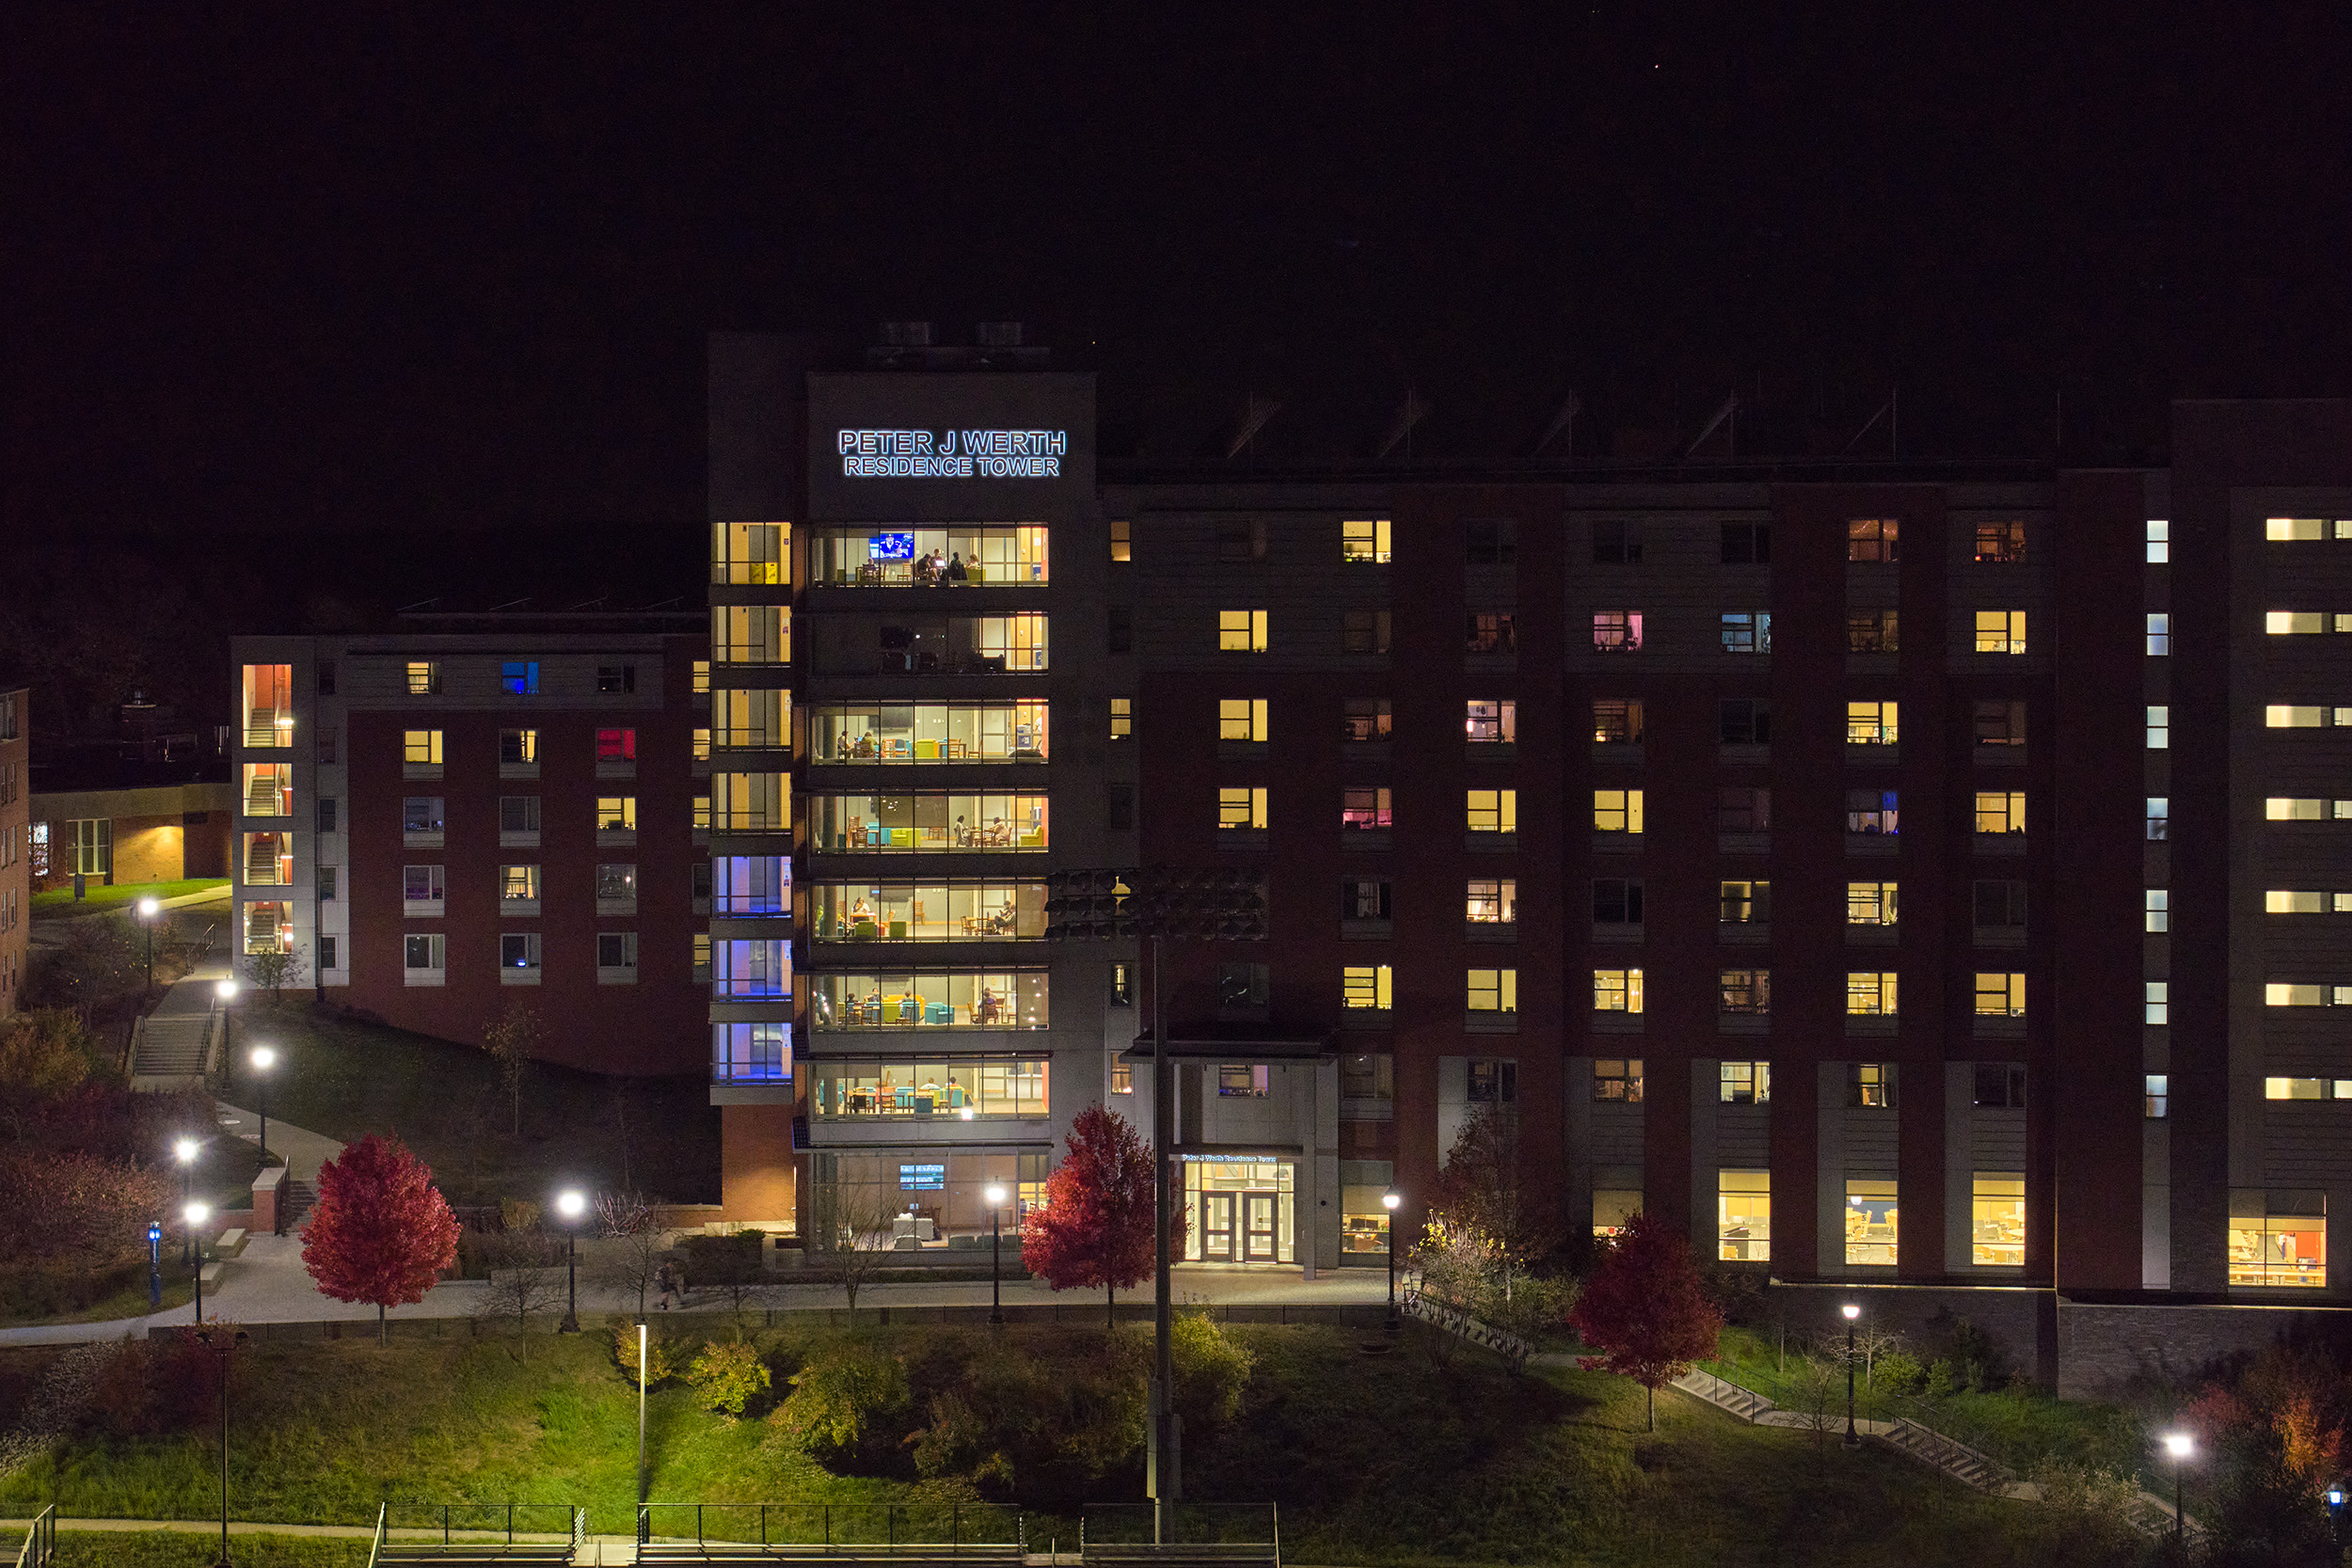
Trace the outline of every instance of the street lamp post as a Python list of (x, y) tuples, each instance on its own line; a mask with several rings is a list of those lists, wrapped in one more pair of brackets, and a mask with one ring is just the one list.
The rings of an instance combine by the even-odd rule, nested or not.
[(2171, 1461), (2175, 1485), (2175, 1557), (2179, 1557), (2185, 1546), (2185, 1516), (2183, 1511), (2183, 1493), (2182, 1473), (2184, 1465), (2194, 1449), (2194, 1440), (2188, 1433), (2176, 1432), (2165, 1434), (2163, 1438), (2164, 1447)]
[[(184, 1212), (192, 1200), (192, 1165), (201, 1148), (199, 1143), (192, 1137), (181, 1137), (174, 1142), (174, 1153), (183, 1172), (183, 1204)], [(194, 1261), (193, 1230), (188, 1230), (183, 1237), (183, 1265)]]
[(227, 1375), (229, 1358), (234, 1348), (247, 1340), (246, 1331), (237, 1330), (232, 1334), (199, 1330), (199, 1338), (213, 1354), (216, 1361), (220, 1419), (220, 1452), (219, 1474), (221, 1497), (221, 1554), (213, 1568), (232, 1568), (229, 1548), (229, 1488), (228, 1466), (229, 1416)]
[(257, 1075), (259, 1097), (260, 1136), (260, 1154), (265, 1165), (268, 1154), (266, 1143), (267, 1124), (267, 1086), (270, 1072), (277, 1061), (277, 1053), (271, 1046), (260, 1045), (253, 1048), (249, 1054), (249, 1060)]
[(1388, 1300), (1385, 1325), (1386, 1332), (1396, 1335), (1401, 1329), (1396, 1292), (1396, 1246), (1397, 1212), (1401, 1204), (1401, 1196), (1392, 1185), (1384, 1193), (1381, 1201), (1388, 1215), (1387, 1227), (1388, 1256)]
[(555, 1205), (565, 1225), (567, 1243), (567, 1310), (559, 1326), (559, 1333), (577, 1333), (580, 1332), (577, 1313), (576, 1268), (576, 1245), (578, 1223), (587, 1207), (584, 1196), (575, 1188), (560, 1194)]
[(146, 990), (151, 992), (154, 946), (154, 924), (161, 908), (159, 901), (152, 896), (140, 898), (136, 906), (137, 913), (146, 929)]
[(231, 1036), (232, 1013), (230, 1007), (239, 989), (238, 982), (232, 978), (225, 978), (215, 983), (215, 992), (221, 1006), (223, 1028), (223, 1061), (232, 1060), (233, 1041)]
[[(183, 1212), (192, 1246), (196, 1231), (209, 1219), (211, 1212), (209, 1206), (199, 1201), (186, 1203)], [(201, 1291), (202, 1285), (201, 1254), (198, 1254), (194, 1273), (194, 1322), (199, 1325), (203, 1322)]]
[(161, 1307), (160, 1252), (163, 1229), (161, 1222), (151, 1222), (146, 1232), (150, 1249), (151, 1274), (151, 1307)]
[(1854, 1348), (1855, 1323), (1862, 1310), (1858, 1304), (1847, 1303), (1840, 1308), (1847, 1323), (1846, 1361), (1848, 1376), (1847, 1403), (1847, 1425), (1843, 1444), (1850, 1449), (1859, 1447), (1860, 1439), (1855, 1422)]
[(1002, 1326), (1005, 1322), (1001, 1305), (1001, 1211), (1007, 1196), (1007, 1190), (1003, 1185), (992, 1183), (985, 1188), (983, 1196), (992, 1212), (992, 1309), (989, 1320), (992, 1326)]

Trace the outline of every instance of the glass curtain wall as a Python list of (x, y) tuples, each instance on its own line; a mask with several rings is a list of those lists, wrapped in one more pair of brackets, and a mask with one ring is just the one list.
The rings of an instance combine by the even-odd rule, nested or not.
[(1049, 1026), (1048, 976), (1044, 972), (1014, 971), (898, 972), (827, 973), (802, 977), (810, 997), (810, 1027), (820, 1030), (940, 1028), (1041, 1029)]
[(998, 586), (1041, 585), (1048, 580), (1047, 528), (1044, 524), (923, 526), (909, 524), (811, 531), (810, 570), (815, 582), (841, 586), (911, 587)]
[(812, 1115), (818, 1119), (928, 1118), (945, 1117), (961, 1120), (1015, 1117), (1039, 1118), (1048, 1115), (1047, 1061), (1042, 1058), (952, 1058), (827, 1060), (808, 1064)]
[(813, 941), (825, 942), (882, 941), (927, 942), (1041, 940), (1046, 927), (1043, 882), (943, 881), (939, 882), (830, 883), (811, 887)]
[(836, 852), (882, 851), (1042, 850), (1048, 847), (1048, 798), (1042, 794), (904, 793), (890, 795), (846, 795), (812, 797), (808, 819), (816, 848)]
[(1044, 762), (1048, 755), (1049, 703), (1041, 701), (1001, 704), (881, 704), (828, 705), (810, 711), (811, 760), (821, 763), (898, 764), (966, 762)]

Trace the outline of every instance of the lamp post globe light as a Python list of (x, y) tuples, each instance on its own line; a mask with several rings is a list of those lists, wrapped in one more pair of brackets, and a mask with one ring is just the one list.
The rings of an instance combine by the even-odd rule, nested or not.
[(1001, 1212), (1008, 1196), (1007, 1189), (1000, 1183), (991, 1183), (984, 1190), (983, 1196), (992, 1213), (992, 1309), (989, 1321), (993, 1326), (1001, 1326), (1005, 1322), (1001, 1306)]
[(146, 988), (151, 991), (154, 945), (154, 924), (161, 909), (159, 901), (151, 895), (137, 900), (136, 909), (138, 917), (146, 928)]
[[(211, 1216), (210, 1206), (200, 1201), (191, 1201), (185, 1205), (183, 1212), (192, 1248), (196, 1233)], [(199, 1255), (194, 1274), (194, 1295), (195, 1322), (199, 1324), (203, 1322), (202, 1306), (202, 1268)]]
[[(184, 1210), (192, 1198), (192, 1166), (200, 1150), (200, 1145), (195, 1138), (183, 1136), (175, 1140), (173, 1147), (174, 1155), (183, 1171), (183, 1201)], [(183, 1235), (183, 1264), (193, 1262), (193, 1229)]]
[(580, 1326), (577, 1315), (576, 1266), (576, 1247), (578, 1225), (587, 1207), (584, 1195), (576, 1189), (567, 1189), (557, 1196), (555, 1207), (564, 1225), (567, 1242), (567, 1310), (559, 1326), (559, 1333), (580, 1333)]
[(2174, 1477), (2175, 1531), (2175, 1556), (2179, 1555), (2185, 1541), (2185, 1518), (2182, 1507), (2183, 1497), (2182, 1477), (2183, 1465), (2194, 1451), (2194, 1440), (2187, 1433), (2167, 1433), (2162, 1439), (2164, 1447), (2170, 1459)]
[(1858, 1448), (1860, 1442), (1854, 1413), (1855, 1389), (1854, 1381), (1854, 1342), (1855, 1323), (1862, 1310), (1858, 1304), (1847, 1303), (1840, 1308), (1847, 1324), (1846, 1362), (1848, 1374), (1847, 1405), (1847, 1425), (1843, 1442), (1846, 1448)]
[(1397, 1212), (1401, 1205), (1401, 1196), (1392, 1185), (1384, 1193), (1381, 1201), (1387, 1214), (1388, 1269), (1388, 1297), (1385, 1331), (1391, 1334), (1399, 1333), (1401, 1326), (1397, 1307), (1396, 1285), (1396, 1247)]
[(270, 1073), (278, 1057), (273, 1046), (256, 1045), (249, 1053), (249, 1061), (258, 1077), (260, 1130), (260, 1153), (265, 1164), (268, 1154), (266, 1142), (267, 1125), (267, 1088)]

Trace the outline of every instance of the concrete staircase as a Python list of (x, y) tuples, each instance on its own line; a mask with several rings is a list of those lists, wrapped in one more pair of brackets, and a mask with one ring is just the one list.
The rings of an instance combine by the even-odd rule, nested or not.
[(205, 1013), (151, 1014), (140, 1019), (135, 1025), (131, 1049), (131, 1075), (135, 1088), (170, 1087), (202, 1079), (212, 1036), (214, 1020)]
[(281, 1225), (284, 1233), (293, 1234), (307, 1215), (316, 1197), (315, 1189), (307, 1181), (289, 1177), (281, 1186), (281, 1199), (284, 1209)]

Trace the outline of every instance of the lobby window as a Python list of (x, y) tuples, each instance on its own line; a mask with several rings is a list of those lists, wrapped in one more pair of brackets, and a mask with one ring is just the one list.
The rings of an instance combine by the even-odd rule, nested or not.
[(1123, 563), (1132, 562), (1132, 522), (1128, 519), (1111, 519), (1108, 524), (1111, 562)]
[(1474, 1104), (1516, 1104), (1516, 1060), (1504, 1058), (1471, 1058), (1466, 1065), (1466, 1089), (1468, 1101)]
[(1386, 787), (1364, 786), (1343, 789), (1341, 824), (1343, 831), (1388, 830), (1391, 825), (1391, 791)]
[(1980, 610), (1975, 612), (1974, 651), (1979, 654), (2022, 655), (2027, 651), (2026, 635), (2026, 614), (2025, 610)]
[(2149, 705), (2145, 708), (2145, 742), (2147, 749), (2169, 749), (2169, 705)]
[(2230, 1195), (2230, 1214), (2227, 1240), (2229, 1283), (2233, 1286), (2274, 1286), (2325, 1288), (2327, 1281), (2326, 1194), (2317, 1191), (2233, 1190)]
[(535, 729), (502, 729), (501, 733), (500, 760), (502, 765), (519, 765), (535, 764), (538, 760), (536, 748), (537, 733)]
[(1772, 647), (1772, 616), (1768, 610), (1721, 612), (1720, 619), (1720, 640), (1722, 651), (1727, 654), (1770, 654)]
[(1847, 525), (1847, 561), (1857, 563), (1892, 563), (1899, 560), (1899, 519), (1851, 519)]
[(2169, 982), (2165, 981), (2144, 981), (2143, 1021), (2147, 1025), (2169, 1025)]
[(1263, 743), (1268, 738), (1268, 703), (1266, 699), (1220, 699), (1218, 705), (1218, 738), (1222, 741)]
[(1729, 564), (1768, 564), (1771, 560), (1772, 525), (1767, 522), (1726, 522), (1720, 526), (1720, 552), (1722, 563)]
[(2026, 794), (2022, 791), (1978, 791), (1975, 795), (1975, 829), (1978, 834), (2023, 834), (2026, 831)]
[(1851, 1016), (1896, 1016), (1899, 1012), (1898, 973), (1893, 971), (1848, 972), (1846, 978), (1846, 1011)]
[(1263, 786), (1219, 786), (1217, 827), (1226, 831), (1265, 830), (1267, 822), (1267, 789)]
[(1892, 609), (1849, 610), (1846, 617), (1847, 652), (1857, 655), (1894, 654), (1899, 651), (1899, 612)]
[(1979, 521), (1975, 526), (1975, 561), (1979, 563), (2018, 563), (2026, 558), (2026, 526), (2023, 519)]
[(1265, 652), (1268, 641), (1267, 611), (1261, 610), (1222, 610), (1217, 612), (1217, 646), (1220, 652)]
[(1593, 647), (1596, 653), (1628, 653), (1640, 651), (1643, 641), (1644, 612), (1637, 610), (1594, 610), (1592, 618)]
[(1975, 699), (1971, 707), (1975, 744), (1979, 747), (2023, 747), (2026, 742), (2026, 705), (2025, 698)]
[(1516, 789), (1489, 790), (1466, 790), (1466, 816), (1468, 832), (1514, 835), (1517, 832)]
[(1515, 968), (1503, 969), (1470, 968), (1467, 973), (1466, 1008), (1470, 1014), (1511, 1015), (1517, 1012), (1517, 972)]
[(1217, 1069), (1217, 1092), (1220, 1097), (1234, 1098), (1266, 1098), (1270, 1091), (1270, 1068), (1263, 1065), (1224, 1064)]
[(1644, 988), (1642, 968), (1626, 969), (1597, 969), (1592, 972), (1593, 1006), (1596, 1011), (1639, 1014), (1644, 1011)]
[(1216, 524), (1218, 559), (1222, 561), (1261, 561), (1266, 558), (1268, 547), (1267, 530), (1264, 520), (1254, 518), (1221, 518)]
[(2145, 1119), (2167, 1119), (2169, 1106), (2169, 1076), (2164, 1074), (2145, 1074), (2143, 1110)]
[(1973, 922), (1977, 927), (1994, 929), (2023, 929), (2026, 924), (2026, 883), (2021, 880), (1981, 879), (1973, 882)]
[(1893, 881), (1847, 883), (1847, 925), (1851, 926), (1885, 927), (1898, 925), (1898, 883)]
[(1735, 1261), (1768, 1261), (1770, 1258), (1770, 1171), (1721, 1169), (1719, 1173), (1718, 1222), (1720, 1259)]
[(2148, 889), (2144, 891), (2145, 910), (2145, 930), (2150, 933), (2169, 933), (2169, 889)]
[(443, 762), (443, 730), (404, 730), (404, 763), (412, 766), (441, 766)]
[(1270, 966), (1263, 963), (1227, 961), (1217, 965), (1218, 1004), (1220, 1007), (1238, 1009), (1263, 1008), (1268, 1005), (1270, 979)]
[[(1645, 924), (1644, 895), (1645, 884), (1642, 879), (1606, 878), (1592, 881), (1592, 917), (1596, 925), (1638, 926)], [(1503, 884), (1471, 882), (1472, 903), (1476, 908), (1479, 890)]]
[(1384, 698), (1343, 699), (1343, 740), (1352, 743), (1386, 742), (1390, 737), (1391, 723), (1391, 707), (1390, 699)]
[(1349, 610), (1342, 612), (1342, 653), (1352, 655), (1387, 655), (1391, 650), (1391, 612), (1386, 610)]
[(1644, 1208), (1644, 1194), (1638, 1189), (1596, 1188), (1593, 1194), (1593, 1235), (1597, 1240), (1612, 1238), (1623, 1233), (1634, 1216), (1642, 1212)]
[(1341, 524), (1342, 557), (1343, 562), (1354, 563), (1390, 563), (1391, 557), (1391, 520), (1387, 518), (1344, 520)]
[(511, 696), (536, 696), (540, 689), (540, 668), (537, 661), (504, 661), (501, 668), (501, 684), (502, 691)]
[(437, 695), (440, 690), (441, 671), (438, 661), (410, 661), (405, 664), (405, 689), (408, 695), (415, 696)]
[(1352, 879), (1343, 882), (1342, 919), (1356, 921), (1386, 921), (1391, 918), (1391, 883), (1385, 879)]
[(1722, 924), (1768, 927), (1771, 919), (1771, 881), (1743, 879), (1721, 881), (1719, 917)]
[(1748, 1016), (1770, 1014), (1771, 973), (1765, 969), (1726, 969), (1719, 972), (1719, 1011)]
[(1973, 1172), (1972, 1263), (1981, 1266), (2022, 1267), (2025, 1260), (2026, 1225), (2025, 1180), (2022, 1172)]
[(1471, 519), (1465, 525), (1465, 562), (1471, 565), (1511, 565), (1516, 563), (1518, 539), (1516, 519)]
[(636, 690), (636, 672), (633, 663), (598, 665), (597, 690), (605, 694), (632, 693)]
[(1897, 834), (1899, 831), (1899, 792), (1891, 790), (1851, 789), (1846, 792), (1846, 832), (1851, 834)]
[(1596, 744), (1625, 745), (1641, 743), (1644, 736), (1644, 705), (1640, 699), (1597, 699), (1592, 704), (1593, 737)]
[(1730, 698), (1718, 700), (1718, 741), (1725, 745), (1768, 745), (1772, 739), (1771, 705), (1769, 698)]
[(1977, 1107), (2020, 1109), (2026, 1106), (2026, 1069), (2023, 1064), (2006, 1063), (1977, 1063), (1973, 1069), (1973, 1102)]
[(1771, 825), (1771, 793), (1769, 789), (1753, 786), (1729, 786), (1718, 788), (1717, 825), (1719, 832), (1747, 834), (1769, 832)]
[(597, 797), (596, 808), (596, 826), (598, 833), (620, 832), (634, 832), (637, 825), (635, 796)]
[(1644, 832), (1643, 791), (1639, 789), (1597, 789), (1593, 792), (1594, 811), (1594, 828), (1597, 832), (1637, 834)]
[(1389, 1011), (1392, 1005), (1392, 966), (1383, 965), (1343, 966), (1342, 970), (1342, 999), (1343, 1009)]
[(504, 933), (500, 936), (501, 965), (502, 970), (536, 972), (541, 968), (541, 940), (538, 933)]
[(2165, 563), (2169, 562), (2169, 521), (2164, 519), (2150, 519), (2145, 523), (2146, 561), (2150, 563)]
[(1513, 744), (1516, 740), (1516, 701), (1506, 699), (1482, 700), (1472, 699), (1466, 702), (1466, 737), (1469, 742), (1486, 744)]
[(1469, 610), (1466, 619), (1466, 653), (1472, 655), (1512, 655), (1516, 653), (1515, 614), (1507, 610)]
[(1109, 736), (1114, 740), (1131, 738), (1133, 734), (1133, 698), (1116, 696), (1109, 699)]
[[(2169, 798), (2145, 797), (2144, 827), (2146, 840), (2153, 842), (2169, 841)], [(2272, 819), (2278, 819), (2275, 813), (2270, 815)]]
[(2265, 616), (2265, 630), (2267, 635), (2314, 635), (2328, 631), (2328, 616), (2322, 611), (2267, 611)]
[(540, 899), (541, 867), (535, 864), (506, 864), (500, 867), (500, 896), (503, 904), (528, 903), (535, 906)]
[(1724, 1061), (1719, 1064), (1719, 1099), (1721, 1103), (1739, 1104), (1767, 1104), (1771, 1098), (1771, 1077), (1770, 1063), (1766, 1061)]
[(2169, 654), (2169, 612), (2150, 612), (2146, 614), (2145, 653), (2152, 657), (2164, 657)]
[(1644, 1059), (1619, 1059), (1598, 1058), (1594, 1061), (1593, 1100), (1597, 1102), (1641, 1103), (1644, 1098)]
[(1643, 543), (1639, 523), (1613, 519), (1594, 522), (1592, 535), (1592, 559), (1596, 564), (1636, 564), (1643, 561)]
[(1846, 740), (1849, 745), (1892, 745), (1899, 740), (1899, 703), (1892, 701), (1850, 701), (1846, 705)]
[(1891, 1109), (1894, 1104), (1894, 1071), (1892, 1063), (1857, 1062), (1849, 1064), (1847, 1106), (1851, 1108)]
[(1393, 1056), (1386, 1052), (1343, 1055), (1340, 1059), (1340, 1092), (1343, 1100), (1390, 1101), (1393, 1100)]

